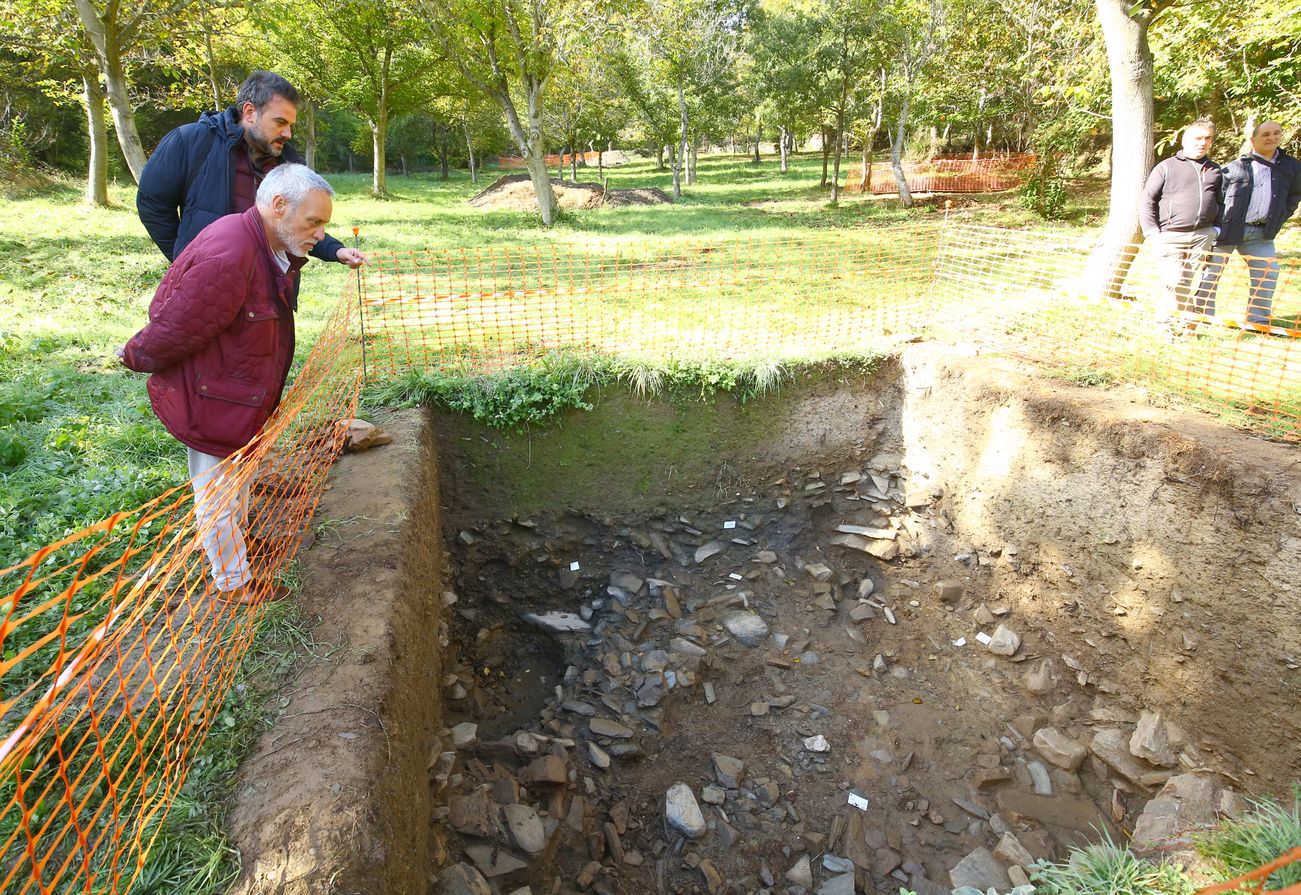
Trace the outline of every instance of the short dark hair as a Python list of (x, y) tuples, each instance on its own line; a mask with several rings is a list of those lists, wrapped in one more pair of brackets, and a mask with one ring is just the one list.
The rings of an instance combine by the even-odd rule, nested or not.
[(285, 78), (272, 72), (261, 70), (252, 71), (240, 86), (236, 96), (235, 105), (238, 110), (246, 103), (252, 103), (255, 109), (260, 110), (276, 96), (282, 97), (296, 106), (299, 102), (299, 93)]

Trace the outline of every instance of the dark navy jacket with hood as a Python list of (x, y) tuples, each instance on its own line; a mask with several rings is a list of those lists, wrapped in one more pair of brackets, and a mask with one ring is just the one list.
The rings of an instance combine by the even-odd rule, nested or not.
[[(231, 149), (244, 138), (236, 108), (232, 106), (223, 112), (205, 111), (196, 123), (182, 126), (168, 133), (160, 142), (142, 172), (137, 195), (137, 206), (139, 218), (151, 237), (169, 261), (173, 261), (199, 232), (216, 220), (234, 211), (231, 204), (235, 171)], [(328, 235), (311, 250), (313, 257), (333, 262), (343, 243)], [(292, 146), (286, 145), (280, 158), (285, 163), (301, 163), (301, 158)]]

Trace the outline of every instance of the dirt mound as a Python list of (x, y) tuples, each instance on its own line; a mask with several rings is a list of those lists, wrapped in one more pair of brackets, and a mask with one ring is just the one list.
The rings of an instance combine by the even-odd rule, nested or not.
[[(597, 208), (606, 205), (655, 205), (671, 201), (668, 195), (658, 189), (606, 190), (600, 183), (568, 181), (552, 177), (550, 182), (560, 208), (568, 211)], [(537, 207), (536, 197), (528, 174), (512, 174), (500, 178), (470, 199), (470, 205), (489, 210), (534, 211)]]
[(660, 188), (641, 188), (643, 189), (606, 190), (605, 201), (607, 205), (619, 206), (638, 205), (654, 205), (672, 203), (672, 198)]

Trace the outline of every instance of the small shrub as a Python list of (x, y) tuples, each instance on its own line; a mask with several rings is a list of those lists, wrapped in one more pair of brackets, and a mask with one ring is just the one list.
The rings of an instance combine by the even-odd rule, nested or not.
[(1031, 873), (1041, 895), (1192, 895), (1196, 887), (1178, 866), (1162, 863), (1157, 865), (1141, 859), (1108, 839), (1106, 841), (1072, 853), (1069, 861), (1059, 864), (1039, 864)]
[[(1196, 843), (1198, 852), (1219, 866), (1227, 879), (1239, 876), (1273, 861), (1294, 848), (1301, 847), (1301, 786), (1293, 789), (1293, 804), (1289, 807), (1269, 799), (1253, 802), (1251, 811), (1239, 819), (1226, 822)], [(1271, 874), (1266, 883), (1265, 890), (1275, 890), (1301, 883), (1301, 863), (1294, 863)]]
[(1027, 180), (1019, 190), (1019, 201), (1023, 207), (1048, 220), (1061, 220), (1064, 216), (1067, 195), (1065, 181), (1061, 178), (1051, 174), (1039, 174)]

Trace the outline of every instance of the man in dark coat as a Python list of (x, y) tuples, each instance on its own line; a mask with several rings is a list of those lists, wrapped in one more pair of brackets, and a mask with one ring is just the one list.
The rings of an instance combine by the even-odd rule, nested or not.
[(1191, 286), (1195, 275), (1210, 251), (1219, 231), (1221, 211), (1219, 202), (1221, 170), (1208, 156), (1215, 134), (1213, 122), (1202, 117), (1184, 128), (1181, 148), (1176, 155), (1157, 164), (1148, 177), (1140, 210), (1140, 222), (1143, 234), (1152, 247), (1166, 294), (1158, 315), (1159, 321), (1168, 322), (1172, 314), (1192, 310)]
[[(253, 71), (238, 89), (235, 105), (222, 112), (204, 112), (197, 123), (177, 127), (162, 139), (142, 172), (137, 195), (138, 216), (151, 237), (170, 262), (174, 260), (200, 231), (223, 215), (242, 212), (253, 206), (259, 183), (276, 164), (302, 162), (296, 150), (288, 143), (297, 116), (298, 92), (286, 79), (268, 71)], [(313, 248), (313, 255), (321, 260), (341, 262), (355, 268), (365, 262), (364, 254), (328, 235)]]
[(147, 386), (153, 409), (167, 430), (186, 446), (194, 494), (196, 523), (220, 598), (232, 602), (250, 602), (264, 594), (254, 584), (242, 530), (247, 508), (249, 470), (237, 461), (223, 462), (256, 437), (279, 403), (294, 352), (293, 296), (305, 256), (326, 238), (324, 230), (332, 211), (332, 188), (318, 175), (301, 165), (287, 164), (271, 170), (258, 188), (255, 206), (241, 214), (227, 216), (205, 228), (174, 261), (159, 286), (149, 308), (150, 322), (118, 351), (123, 364), (134, 371), (151, 373)]
[(1277, 122), (1266, 121), (1255, 127), (1250, 140), (1251, 150), (1224, 167), (1224, 211), (1222, 231), (1216, 241), (1214, 261), (1208, 266), (1199, 291), (1199, 302), (1207, 314), (1215, 314), (1215, 293), (1227, 256), (1235, 251), (1245, 257), (1250, 278), (1250, 294), (1246, 318), (1249, 324), (1269, 326), (1272, 315), (1272, 301), (1279, 273), (1274, 239), (1285, 222), (1292, 217), (1301, 202), (1301, 162), (1279, 148), (1282, 138), (1282, 128)]

